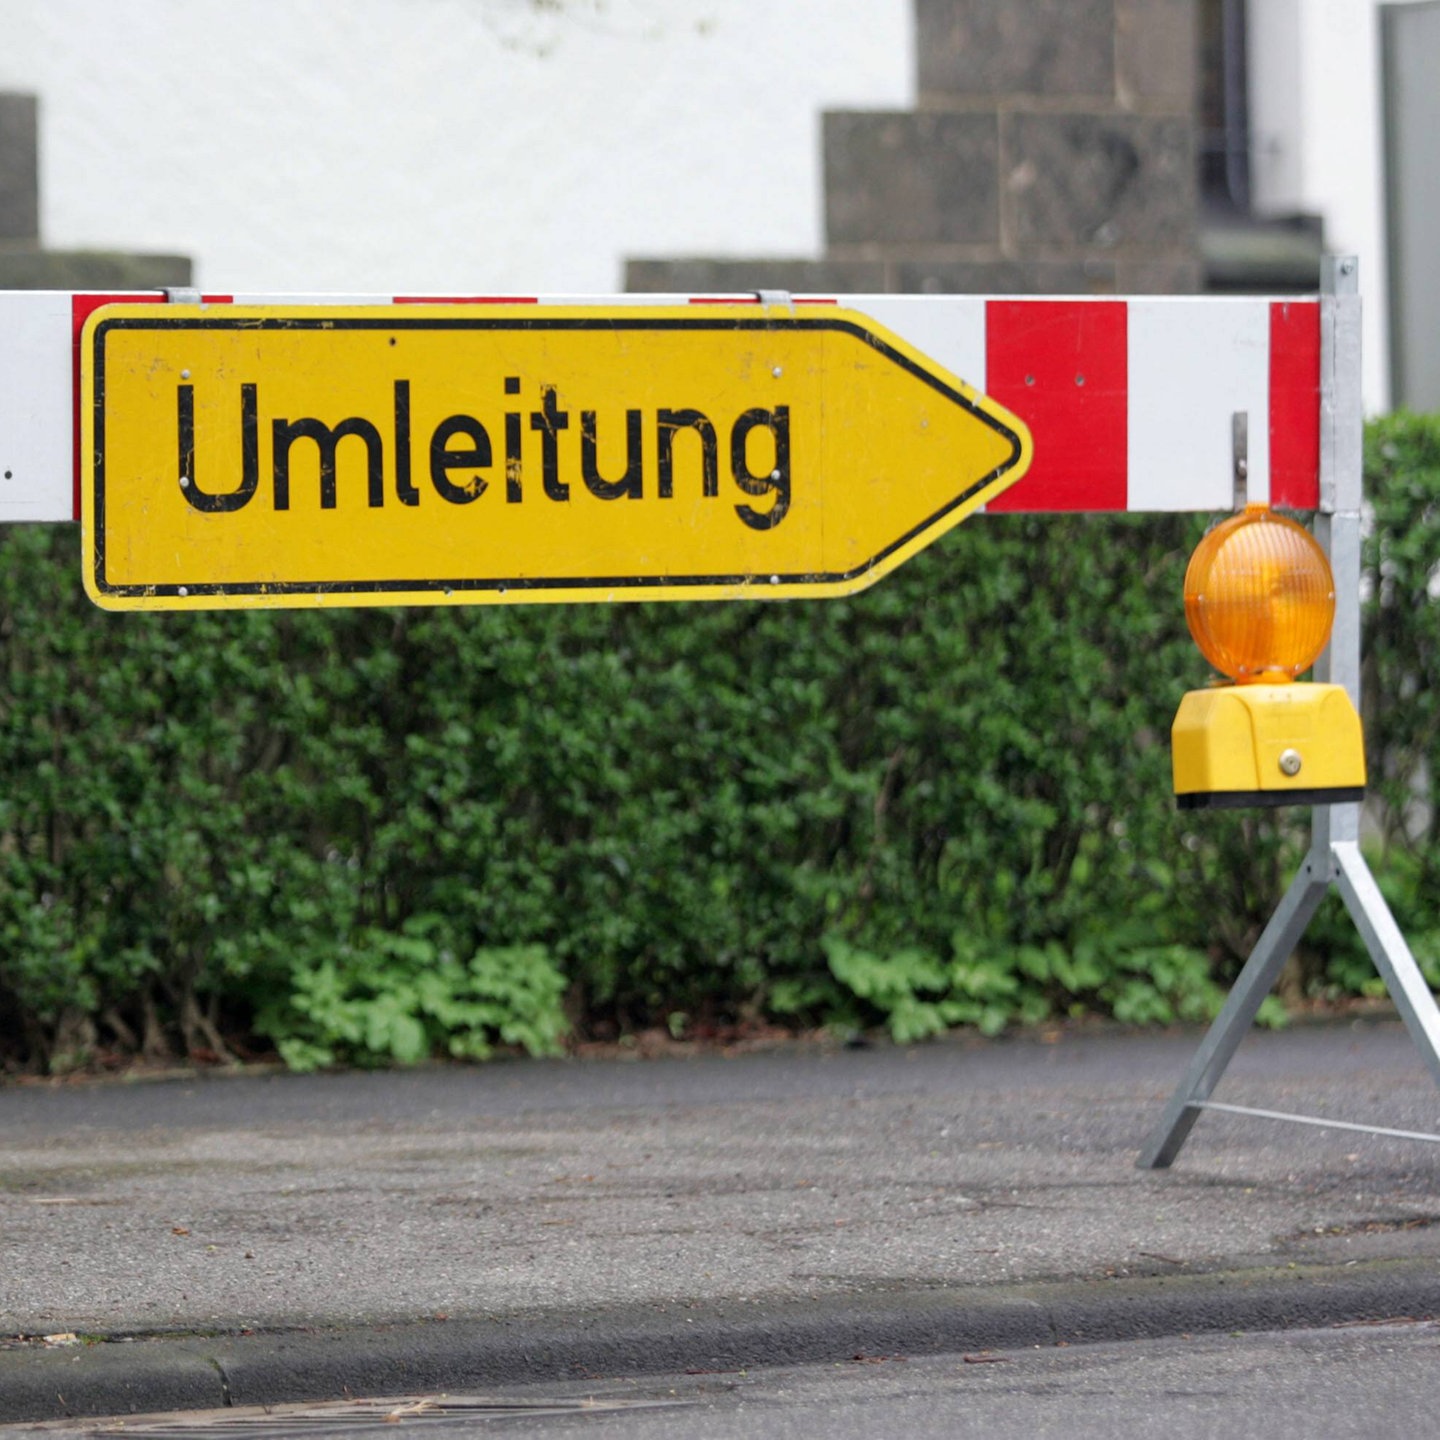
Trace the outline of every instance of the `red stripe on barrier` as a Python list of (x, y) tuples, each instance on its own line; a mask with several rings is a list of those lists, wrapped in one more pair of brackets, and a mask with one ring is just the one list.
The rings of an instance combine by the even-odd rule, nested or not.
[(986, 303), (986, 393), (1026, 422), (1034, 442), (1033, 461), (1026, 477), (987, 506), (988, 511), (1079, 511), (1126, 509), (1128, 464), (1128, 392), (1127, 307), (1124, 301), (1006, 301)]
[(1272, 505), (1307, 510), (1319, 508), (1320, 386), (1321, 327), (1319, 302), (1313, 301), (1275, 301), (1270, 308), (1270, 492)]

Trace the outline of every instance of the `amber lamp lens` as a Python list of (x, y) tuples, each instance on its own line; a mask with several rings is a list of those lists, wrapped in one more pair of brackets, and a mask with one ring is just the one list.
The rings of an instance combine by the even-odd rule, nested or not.
[(1304, 527), (1261, 506), (1251, 506), (1208, 531), (1192, 555), (1184, 581), (1185, 610), (1191, 635), (1208, 662), (1228, 678), (1243, 683), (1289, 681), (1309, 668), (1328, 642), (1335, 606), (1333, 576), (1323, 548)]

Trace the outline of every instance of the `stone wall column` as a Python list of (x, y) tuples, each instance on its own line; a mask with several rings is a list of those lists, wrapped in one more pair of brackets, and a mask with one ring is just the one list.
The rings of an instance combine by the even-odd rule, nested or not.
[(822, 117), (826, 255), (816, 261), (633, 261), (626, 272), (629, 287), (644, 290), (791, 288), (796, 290), (1005, 293), (1187, 293), (1200, 288), (1196, 115), (1199, 67), (1196, 0), (916, 0), (918, 107), (909, 111), (835, 111)]
[(39, 245), (38, 155), (38, 107), (35, 97), (21, 94), (0, 93), (0, 245), (22, 244)]

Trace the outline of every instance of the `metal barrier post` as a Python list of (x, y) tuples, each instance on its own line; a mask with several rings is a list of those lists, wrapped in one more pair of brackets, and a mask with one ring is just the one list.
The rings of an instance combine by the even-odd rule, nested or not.
[[(1336, 885), (1378, 972), (1435, 1081), (1440, 1086), (1440, 1010), (1359, 849), (1360, 802), (1314, 807), (1310, 851), (1253, 951), (1139, 1157), (1139, 1168), (1167, 1168), (1178, 1155), (1201, 1111), (1208, 1108), (1316, 1124), (1311, 1118), (1209, 1104), (1210, 1096), (1332, 882)], [(1358, 264), (1353, 256), (1327, 258), (1322, 279), (1320, 505), (1314, 528), (1330, 559), (1336, 590), (1335, 620), (1329, 645), (1315, 666), (1316, 679), (1344, 686), (1360, 710), (1360, 629), (1361, 509), (1363, 489), (1363, 425)], [(1341, 1123), (1336, 1127), (1394, 1134), (1375, 1127)], [(1415, 1139), (1440, 1140), (1440, 1136), (1412, 1135)]]

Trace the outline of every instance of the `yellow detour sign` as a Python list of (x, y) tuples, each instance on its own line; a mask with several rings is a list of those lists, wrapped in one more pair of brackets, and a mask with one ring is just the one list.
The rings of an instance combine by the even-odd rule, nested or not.
[(380, 307), (105, 306), (88, 320), (82, 340), (82, 476), (86, 590), (112, 609), (832, 596), (862, 590), (1020, 478), (1030, 461), (1030, 439), (1022, 423), (861, 314), (831, 306), (691, 305), (542, 307), (520, 304)]

